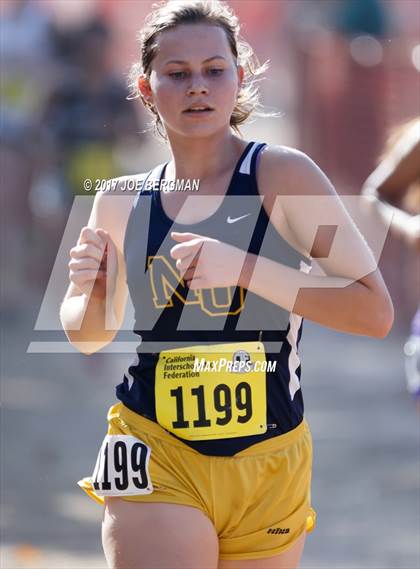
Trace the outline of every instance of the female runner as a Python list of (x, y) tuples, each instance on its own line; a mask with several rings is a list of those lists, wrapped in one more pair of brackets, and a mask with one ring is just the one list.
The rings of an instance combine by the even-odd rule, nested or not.
[[(142, 337), (135, 359), (117, 389), (118, 402), (108, 413), (108, 432), (101, 447), (92, 476), (79, 482), (83, 489), (104, 506), (102, 537), (107, 563), (114, 568), (199, 568), (240, 569), (297, 568), (307, 532), (313, 528), (315, 514), (310, 504), (311, 436), (303, 414), (298, 349), (303, 317), (341, 331), (383, 338), (389, 331), (393, 318), (392, 304), (371, 253), (325, 175), (308, 157), (295, 149), (242, 140), (238, 128), (255, 109), (259, 98), (254, 78), (260, 69), (250, 49), (239, 37), (239, 23), (226, 3), (195, 0), (163, 3), (149, 17), (140, 36), (141, 64), (133, 70), (141, 99), (154, 116), (158, 130), (167, 138), (173, 159), (138, 177), (117, 179), (96, 196), (91, 217), (70, 254), (70, 285), (61, 308), (61, 320), (70, 342), (88, 355), (111, 343), (123, 321), (128, 292), (135, 308), (135, 331)], [(154, 191), (175, 182), (189, 184), (199, 179), (198, 192)], [(311, 258), (318, 258), (320, 268), (309, 273)], [(138, 193), (123, 191), (134, 184), (141, 186)]]

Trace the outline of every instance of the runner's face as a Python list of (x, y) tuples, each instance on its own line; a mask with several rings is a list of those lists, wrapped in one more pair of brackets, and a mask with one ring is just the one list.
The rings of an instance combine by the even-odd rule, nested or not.
[[(242, 68), (238, 68), (234, 57), (231, 51), (225, 31), (220, 27), (204, 24), (186, 24), (166, 31), (160, 35), (158, 53), (152, 63), (152, 70), (150, 78), (151, 98), (168, 133), (173, 132), (186, 136), (198, 137), (207, 136), (224, 129), (228, 129), (231, 115), (235, 105), (242, 75)], [(199, 105), (212, 109), (201, 111), (189, 111), (192, 105)]]

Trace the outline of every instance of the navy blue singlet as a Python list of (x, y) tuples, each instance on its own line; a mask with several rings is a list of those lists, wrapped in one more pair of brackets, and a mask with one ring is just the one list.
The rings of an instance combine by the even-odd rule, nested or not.
[(177, 243), (170, 237), (170, 231), (191, 232), (211, 237), (299, 270), (307, 271), (311, 261), (299, 253), (282, 238), (271, 223), (259, 195), (256, 178), (257, 157), (265, 143), (250, 142), (238, 161), (222, 204), (209, 218), (194, 224), (180, 224), (168, 218), (162, 207), (160, 192), (152, 190), (152, 183), (161, 181), (167, 164), (159, 165), (145, 176), (129, 217), (124, 244), (128, 288), (135, 312), (134, 332), (142, 337), (135, 358), (124, 375), (123, 382), (116, 387), (117, 398), (133, 411), (157, 423), (155, 401), (155, 369), (160, 349), (190, 345), (208, 343), (224, 343), (261, 340), (264, 344), (267, 360), (276, 362), (275, 371), (266, 371), (267, 415), (267, 431), (263, 434), (222, 439), (193, 441), (180, 439), (187, 445), (206, 455), (230, 456), (260, 441), (283, 434), (295, 428), (303, 420), (303, 401), (300, 386), (301, 367), (297, 352), (302, 330), (302, 318), (240, 287), (190, 290), (180, 278), (169, 250)]

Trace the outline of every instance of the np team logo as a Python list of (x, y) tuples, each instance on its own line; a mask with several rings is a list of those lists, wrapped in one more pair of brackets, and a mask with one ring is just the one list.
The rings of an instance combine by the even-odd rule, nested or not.
[[(255, 321), (254, 306), (252, 302), (245, 306), (245, 287), (231, 286), (190, 290), (167, 254), (168, 242), (172, 243), (168, 236), (153, 255), (148, 255), (147, 240), (142, 240), (138, 250), (137, 266), (146, 268), (135, 273), (137, 290), (151, 289), (152, 302), (155, 310), (145, 311), (142, 325), (144, 330), (153, 330), (163, 311), (175, 305), (175, 297), (187, 307), (198, 308), (205, 316), (220, 319), (220, 329), (224, 329), (222, 320), (230, 316), (240, 315), (237, 326), (241, 330), (247, 330)], [(35, 333), (43, 331), (58, 331), (59, 338), (45, 341), (35, 340), (30, 342), (27, 353), (78, 353), (77, 349), (67, 341), (61, 341), (62, 325), (57, 307), (61, 304), (68, 286), (67, 272), (68, 252), (78, 239), (81, 227), (87, 225), (93, 206), (93, 196), (75, 196), (67, 224), (34, 328)], [(306, 208), (309, 213), (307, 217), (311, 245), (308, 250), (313, 251), (317, 243), (324, 242), (321, 258), (339, 262), (348, 237), (341, 208), (337, 208), (336, 196), (287, 196), (288, 207)], [(354, 267), (351, 278), (328, 281), (328, 287), (341, 288), (360, 279), (375, 270), (391, 224), (391, 216), (383, 223), (378, 224), (365, 212), (370, 211), (370, 199), (362, 199), (358, 196), (342, 196), (342, 201), (365, 236), (373, 254), (360, 260)], [(276, 314), (276, 329), (286, 329), (290, 322), (289, 315), (294, 305), (303, 280), (296, 278), (296, 283), (288, 293), (288, 308)], [(258, 217), (248, 213), (233, 217), (229, 215), (226, 219), (227, 223), (239, 223), (246, 219), (253, 219), (253, 223), (245, 223), (241, 235), (242, 243), (239, 248), (246, 249), (252, 239)], [(143, 352), (158, 351), (154, 342), (142, 342), (140, 347), (134, 342), (114, 341), (111, 346), (104, 347), (104, 351), (118, 351), (130, 354), (138, 349)], [(105, 310), (105, 329), (114, 331), (116, 324), (111, 295), (108, 295)], [(124, 320), (120, 326), (120, 330), (132, 330), (136, 312), (129, 296)], [(110, 193), (104, 193), (109, 208), (114, 208), (114, 201), (126, 199), (124, 192), (111, 192), (117, 181), (110, 180)], [(142, 227), (150, 226), (151, 210), (151, 199), (140, 208)], [(270, 232), (266, 232), (259, 251), (260, 257), (270, 257)], [(315, 257), (312, 273), (317, 277), (326, 276), (321, 265), (316, 265)], [(177, 325), (179, 330), (190, 329), (189, 315)], [(310, 287), (318, 288), (325, 286), (325, 278), (318, 278)], [(233, 360), (231, 354), (226, 361), (222, 360), (220, 366), (228, 370)], [(83, 313), (71, 329), (80, 330), (83, 320)], [(243, 207), (243, 196), (235, 196), (238, 211)], [(249, 361), (246, 354), (235, 354), (238, 362)], [(299, 271), (309, 273), (309, 267), (302, 262)], [(278, 198), (272, 208), (284, 208)], [(285, 255), (289, 253), (290, 246), (284, 241)], [(202, 320), (196, 330), (204, 329)], [(271, 351), (276, 351), (281, 347), (276, 345)], [(260, 362), (254, 362), (257, 368)]]

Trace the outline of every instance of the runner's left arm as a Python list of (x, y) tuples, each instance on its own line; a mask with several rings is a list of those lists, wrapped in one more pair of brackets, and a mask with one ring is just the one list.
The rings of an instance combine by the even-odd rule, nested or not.
[[(329, 180), (316, 164), (304, 154), (296, 150), (272, 147), (265, 158), (264, 179), (259, 193), (272, 199), (274, 204), (269, 218), (279, 232), (283, 232), (285, 222), (305, 255), (317, 259), (319, 270), (307, 274), (264, 257), (247, 253), (239, 284), (260, 296), (308, 319), (340, 331), (382, 338), (386, 336), (392, 326), (393, 318), (392, 302), (373, 255), (360, 232), (351, 218)], [(321, 229), (336, 227), (332, 240), (330, 232)]]

